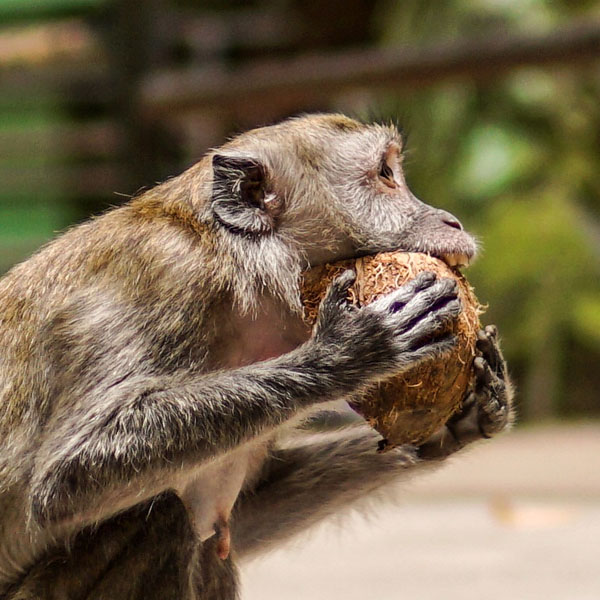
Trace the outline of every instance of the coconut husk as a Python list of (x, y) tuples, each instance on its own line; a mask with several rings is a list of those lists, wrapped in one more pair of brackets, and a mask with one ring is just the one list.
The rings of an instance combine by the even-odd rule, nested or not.
[(419, 444), (426, 440), (458, 410), (470, 384), (481, 307), (467, 281), (459, 271), (451, 268), (443, 261), (421, 253), (394, 252), (381, 254), (319, 266), (305, 272), (302, 288), (305, 321), (311, 325), (315, 323), (320, 303), (333, 279), (347, 269), (354, 269), (358, 275), (356, 281), (349, 291), (349, 301), (360, 307), (370, 303), (415, 278), (421, 271), (432, 271), (439, 277), (449, 277), (458, 281), (458, 292), (463, 309), (458, 319), (447, 327), (457, 337), (457, 344), (451, 352), (437, 359), (424, 361), (386, 381), (381, 382), (361, 397), (350, 400), (351, 407), (365, 418), (385, 439), (379, 444), (381, 450), (404, 444)]

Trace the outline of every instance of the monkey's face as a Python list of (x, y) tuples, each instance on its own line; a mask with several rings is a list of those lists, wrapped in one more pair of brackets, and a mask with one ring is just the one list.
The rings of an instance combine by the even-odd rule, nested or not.
[(244, 134), (223, 148), (224, 153), (213, 156), (214, 173), (212, 206), (217, 221), (238, 235), (253, 236), (276, 236), (296, 249), (311, 264), (394, 249), (423, 252), (445, 259), (450, 265), (467, 265), (476, 253), (476, 243), (455, 217), (448, 212), (431, 207), (416, 198), (406, 184), (402, 167), (402, 140), (396, 128), (379, 125), (365, 125), (339, 115), (317, 115), (299, 118)]

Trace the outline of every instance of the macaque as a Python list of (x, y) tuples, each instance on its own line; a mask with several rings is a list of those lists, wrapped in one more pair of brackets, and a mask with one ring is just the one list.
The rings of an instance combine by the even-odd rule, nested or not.
[(408, 189), (402, 170), (402, 139), (394, 127), (361, 123), (340, 115), (311, 115), (245, 133), (208, 154), (187, 171), (123, 205), (64, 233), (0, 280), (0, 596), (12, 600), (55, 599), (236, 599), (236, 560), (265, 551), (375, 491), (429, 469), (468, 443), (501, 432), (510, 420), (511, 394), (494, 327), (480, 331), (472, 387), (461, 411), (425, 444), (376, 453), (378, 434), (362, 423), (323, 433), (310, 432), (304, 424), (345, 399), (422, 360), (448, 352), (454, 346), (444, 327), (461, 312), (454, 282), (427, 273), (365, 308), (351, 307), (345, 297), (354, 275), (348, 271), (333, 281), (312, 331), (303, 323), (298, 282), (303, 269), (325, 262), (396, 249), (428, 253), (453, 265), (469, 263), (477, 245), (453, 215), (420, 202)]

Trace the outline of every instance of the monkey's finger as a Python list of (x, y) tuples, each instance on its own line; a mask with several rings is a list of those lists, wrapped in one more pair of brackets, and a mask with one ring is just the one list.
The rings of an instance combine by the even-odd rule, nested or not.
[(333, 280), (329, 287), (326, 295), (321, 304), (321, 310), (326, 312), (344, 307), (349, 308), (352, 306), (347, 298), (349, 289), (356, 280), (356, 273), (352, 270), (346, 270)]
[(333, 280), (329, 290), (329, 293), (338, 301), (346, 302), (349, 288), (354, 284), (357, 276), (355, 270), (347, 269)]
[(489, 338), (497, 338), (498, 336), (498, 331), (496, 325), (492, 324), (485, 326), (484, 330), (486, 334)]
[(507, 364), (504, 358), (500, 345), (497, 329), (495, 325), (489, 325), (485, 327), (485, 333), (489, 340), (493, 350), (493, 360), (489, 361), (496, 375), (503, 381), (508, 381), (508, 375)]
[(485, 358), (479, 356), (474, 359), (473, 363), (473, 367), (475, 374), (475, 388), (477, 392), (484, 388), (491, 386), (496, 379), (495, 374), (492, 369), (491, 366)]
[(501, 352), (497, 336), (497, 330), (495, 326), (489, 325), (484, 330), (480, 330), (477, 334), (477, 338), (476, 345), (477, 349), (489, 364), (495, 375), (503, 380), (507, 379), (506, 363)]
[(500, 405), (506, 403), (506, 391), (507, 387), (505, 381), (498, 377), (487, 362), (481, 357), (476, 357), (474, 361), (475, 379), (475, 383), (474, 392), (476, 397), (480, 403), (484, 403), (492, 398)]
[(398, 289), (384, 296), (373, 303), (378, 309), (387, 312), (397, 312), (417, 293), (433, 285), (436, 280), (436, 274), (426, 271), (421, 273), (414, 279), (403, 285)]
[(402, 326), (398, 332), (401, 335), (409, 339), (411, 344), (421, 345), (424, 340), (428, 340), (439, 335), (448, 329), (449, 324), (453, 322), (460, 314), (462, 309), (461, 301), (456, 298), (450, 300), (429, 313), (421, 319), (413, 322), (409, 328)]
[(413, 364), (423, 360), (434, 359), (449, 353), (456, 346), (457, 340), (455, 335), (447, 335), (429, 343), (422, 345), (404, 353), (403, 358), (403, 362), (406, 362), (406, 368), (412, 368)]
[(440, 310), (443, 312), (444, 306), (453, 300), (457, 300), (457, 285), (455, 281), (450, 279), (445, 278), (436, 281), (433, 285), (416, 293), (395, 315), (398, 331), (406, 330), (410, 328), (417, 322), (430, 313), (434, 313)]
[(477, 333), (476, 347), (488, 361), (488, 362), (493, 363), (493, 353), (494, 355), (493, 339), (489, 336), (485, 330), (479, 330)]

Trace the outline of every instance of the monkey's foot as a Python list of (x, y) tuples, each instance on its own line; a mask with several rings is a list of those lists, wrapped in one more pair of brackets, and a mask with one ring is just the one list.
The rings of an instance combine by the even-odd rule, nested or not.
[(444, 426), (418, 448), (419, 456), (426, 459), (436, 459), (443, 458), (459, 450), (469, 443), (484, 438), (490, 438), (501, 431), (510, 423), (512, 415), (512, 389), (508, 378), (506, 365), (499, 346), (496, 327), (492, 325), (478, 332), (476, 345), (478, 354), (473, 363), (473, 384), (462, 404), (461, 410), (450, 418)]

